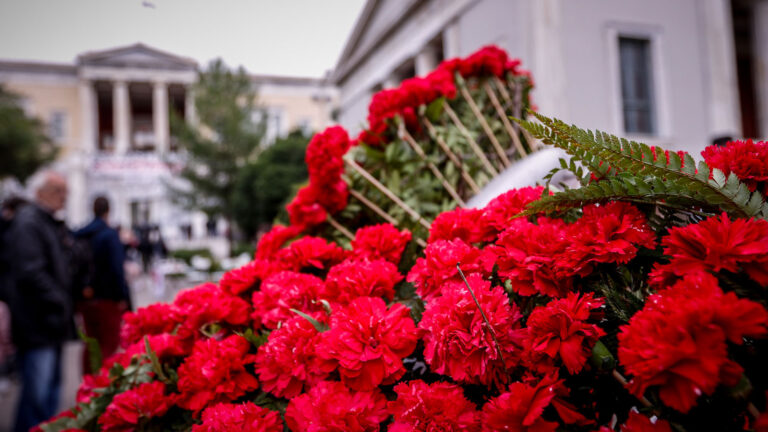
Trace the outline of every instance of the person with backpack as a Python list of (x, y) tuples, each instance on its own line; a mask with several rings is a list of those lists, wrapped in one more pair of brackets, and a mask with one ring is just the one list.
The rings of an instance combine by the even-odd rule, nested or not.
[(34, 176), (30, 183), (35, 201), (18, 208), (3, 239), (3, 253), (8, 261), (10, 284), (8, 295), (13, 341), (17, 349), (17, 357), (22, 385), (14, 431), (26, 431), (55, 414), (58, 407), (61, 378), (62, 344), (74, 336), (71, 259), (71, 247), (73, 240), (65, 224), (57, 218), (57, 213), (64, 208), (68, 192), (66, 177), (50, 170)]
[[(75, 233), (75, 237), (80, 245), (81, 255), (89, 255), (90, 259), (87, 267), (77, 282), (78, 311), (83, 319), (85, 335), (98, 341), (103, 359), (111, 356), (118, 348), (121, 322), (123, 313), (131, 309), (131, 299), (124, 272), (125, 250), (117, 230), (108, 225), (110, 205), (107, 197), (99, 196), (93, 202), (94, 219), (86, 226)], [(83, 358), (84, 373), (94, 373), (99, 372), (91, 370), (88, 350), (85, 350)]]

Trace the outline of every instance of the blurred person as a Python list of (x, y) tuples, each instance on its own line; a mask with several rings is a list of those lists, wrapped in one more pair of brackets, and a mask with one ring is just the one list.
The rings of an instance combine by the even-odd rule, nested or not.
[(69, 249), (72, 245), (72, 239), (65, 225), (54, 216), (63, 209), (67, 198), (67, 183), (65, 177), (52, 171), (46, 171), (34, 177), (31, 182), (35, 202), (19, 207), (5, 236), (4, 252), (8, 258), (13, 286), (9, 297), (13, 340), (18, 350), (17, 357), (21, 374), (22, 386), (15, 425), (15, 431), (25, 431), (56, 414), (59, 397), (61, 377), (61, 352), (63, 343), (74, 336), (73, 303), (71, 292), (71, 257)]
[[(102, 356), (106, 358), (112, 355), (118, 349), (120, 327), (123, 312), (130, 310), (131, 303), (130, 292), (126, 281), (124, 268), (125, 262), (125, 249), (117, 230), (109, 226), (110, 205), (107, 197), (99, 196), (93, 202), (93, 220), (86, 226), (75, 233), (77, 239), (88, 243), (90, 260), (85, 279), (80, 285), (81, 292), (75, 294), (80, 300), (76, 308), (83, 318), (86, 336), (94, 338), (98, 342)], [(95, 373), (90, 366), (88, 350), (83, 352), (83, 367), (85, 373)]]

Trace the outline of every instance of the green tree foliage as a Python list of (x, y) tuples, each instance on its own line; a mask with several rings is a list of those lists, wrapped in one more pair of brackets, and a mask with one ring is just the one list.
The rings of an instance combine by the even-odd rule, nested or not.
[(218, 58), (211, 62), (206, 69), (200, 73), (193, 90), (198, 123), (191, 125), (176, 117), (172, 117), (172, 131), (185, 155), (185, 165), (180, 175), (186, 185), (171, 185), (174, 201), (186, 208), (200, 210), (210, 217), (224, 217), (227, 221), (232, 220), (234, 204), (233, 195), (238, 172), (257, 157), (264, 132), (263, 122), (254, 120), (256, 94), (250, 79), (244, 69), (231, 70)]
[(259, 226), (269, 224), (273, 221), (289, 198), (294, 194), (296, 185), (307, 180), (307, 169), (303, 159), (309, 138), (299, 131), (294, 131), (286, 137), (277, 139), (275, 143), (261, 153), (256, 161), (245, 166), (239, 173), (234, 192), (234, 216), (236, 223), (250, 239), (257, 233)]
[(56, 157), (57, 149), (46, 135), (43, 123), (37, 118), (28, 117), (20, 106), (19, 96), (7, 90), (0, 85), (0, 155), (0, 179), (14, 177), (22, 183), (42, 166), (52, 161)]

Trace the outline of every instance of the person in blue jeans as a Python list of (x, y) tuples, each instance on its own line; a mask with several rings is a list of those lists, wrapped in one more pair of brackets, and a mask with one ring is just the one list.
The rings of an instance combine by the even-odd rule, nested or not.
[(16, 214), (4, 238), (2, 253), (9, 265), (11, 280), (8, 296), (11, 318), (13, 340), (18, 350), (17, 355), (22, 381), (22, 387), (14, 430), (26, 431), (56, 414), (58, 406), (61, 377), (61, 352), (63, 343), (74, 336), (73, 301), (71, 290), (73, 267), (72, 251), (74, 241), (67, 227), (54, 216), (64, 207), (67, 195), (67, 180), (59, 173), (45, 172), (32, 181), (36, 202), (22, 206)]

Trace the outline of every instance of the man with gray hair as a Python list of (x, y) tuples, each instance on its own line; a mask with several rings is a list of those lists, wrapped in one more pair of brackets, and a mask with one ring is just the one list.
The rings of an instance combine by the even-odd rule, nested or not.
[(74, 335), (73, 312), (73, 301), (71, 291), (71, 266), (69, 248), (72, 244), (72, 237), (65, 225), (54, 216), (65, 207), (67, 195), (67, 182), (65, 177), (53, 171), (46, 171), (32, 181), (34, 202), (23, 206), (19, 209), (6, 235), (3, 250), (11, 270), (12, 286), (9, 302), (11, 311), (13, 339), (18, 351), (18, 357), (22, 381), (22, 388), (15, 426), (16, 431), (25, 431), (54, 415), (57, 409), (61, 377), (61, 351), (63, 343)]

